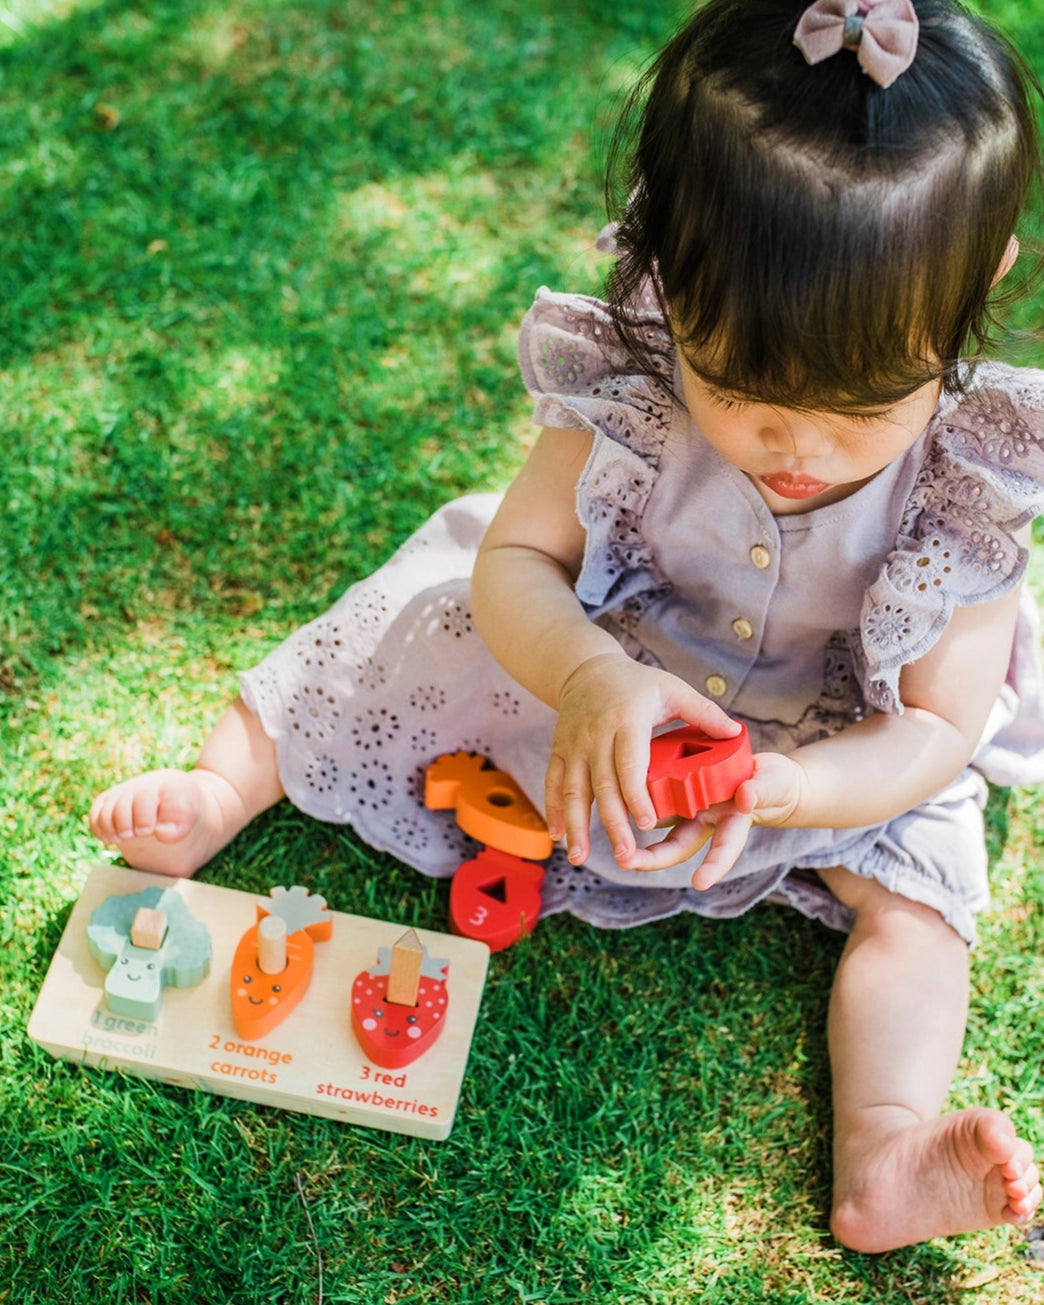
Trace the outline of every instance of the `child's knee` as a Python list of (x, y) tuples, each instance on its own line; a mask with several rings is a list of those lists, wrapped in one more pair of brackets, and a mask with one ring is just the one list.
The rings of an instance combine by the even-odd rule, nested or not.
[(926, 934), (936, 933), (943, 939), (951, 938), (966, 945), (957, 932), (944, 918), (940, 911), (930, 905), (918, 902), (891, 891), (875, 879), (858, 875), (841, 866), (819, 872), (826, 885), (843, 904), (855, 913), (857, 923), (864, 925), (877, 924), (884, 928), (919, 930)]

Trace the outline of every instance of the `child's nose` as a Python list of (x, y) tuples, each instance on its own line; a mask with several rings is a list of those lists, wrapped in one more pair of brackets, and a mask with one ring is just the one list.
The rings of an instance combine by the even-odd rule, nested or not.
[(760, 435), (764, 446), (773, 453), (789, 455), (798, 460), (805, 460), (824, 455), (829, 449), (830, 440), (826, 433), (811, 422), (796, 418), (792, 419), (788, 416), (786, 420), (777, 420), (763, 426)]

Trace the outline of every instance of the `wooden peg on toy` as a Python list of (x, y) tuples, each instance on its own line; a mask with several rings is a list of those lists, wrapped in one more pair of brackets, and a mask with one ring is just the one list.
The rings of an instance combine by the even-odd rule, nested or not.
[(455, 809), (457, 821), (462, 830), (489, 847), (529, 860), (539, 861), (551, 856), (552, 843), (545, 823), (536, 809), (511, 777), (494, 768), (484, 757), (462, 751), (438, 757), (427, 769), (425, 788), (425, 805), (432, 810)]
[(258, 923), (257, 929), (258, 943), (258, 968), (264, 973), (270, 975), (282, 973), (287, 964), (287, 922), (279, 915), (265, 915)]
[(461, 865), (452, 881), (450, 893), (450, 925), (453, 933), (485, 942), (494, 953), (509, 946), (534, 930), (541, 909), (540, 891), (545, 873), (543, 866), (495, 849), (484, 848), (476, 858)]
[(714, 804), (730, 799), (740, 785), (754, 773), (753, 757), (747, 728), (741, 725), (740, 733), (728, 739), (713, 739), (694, 726), (680, 728), (654, 738), (651, 743), (647, 785), (657, 815), (661, 820), (676, 817), (691, 819)]
[(430, 1048), (440, 1035), (445, 1024), (448, 1007), (447, 979), (449, 964), (447, 960), (429, 957), (425, 948), (421, 945), (421, 962), (415, 1000), (412, 1005), (397, 1004), (389, 1000), (388, 990), (395, 948), (379, 947), (376, 966), (357, 974), (352, 988), (351, 1027), (364, 1054), (377, 1065), (390, 1069), (402, 1068), (416, 1059)]
[(416, 1003), (422, 965), (425, 953), (423, 946), (415, 930), (410, 929), (392, 947), (387, 987), (387, 1001), (393, 1004), (413, 1007)]
[[(87, 930), (88, 951), (106, 972), (104, 991), (107, 1005), (113, 1013), (140, 1020), (154, 1021), (160, 1013), (162, 992), (165, 987), (189, 988), (202, 982), (210, 970), (211, 940), (209, 930), (191, 914), (176, 890), (153, 887), (138, 893), (111, 895), (92, 912)], [(137, 935), (146, 938), (145, 946), (134, 941), (135, 926), (144, 910), (150, 927)], [(163, 931), (159, 946), (153, 945), (156, 935), (155, 916), (163, 920)]]
[(332, 920), (323, 897), (310, 895), (306, 888), (296, 885), (291, 888), (277, 887), (270, 890), (270, 900), (257, 904), (258, 922), (246, 930), (236, 947), (230, 974), (230, 992), (233, 1024), (239, 1037), (252, 1041), (266, 1036), (294, 1010), (307, 992), (313, 973), (315, 942), (328, 940), (332, 933)]
[(167, 917), (164, 912), (146, 907), (139, 907), (131, 926), (130, 936), (132, 944), (136, 947), (157, 951), (161, 949), (168, 929)]

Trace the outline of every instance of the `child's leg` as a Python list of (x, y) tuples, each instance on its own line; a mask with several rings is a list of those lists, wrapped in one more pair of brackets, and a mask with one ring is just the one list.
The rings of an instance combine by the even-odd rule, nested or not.
[(206, 741), (193, 771), (161, 770), (150, 772), (110, 788), (93, 802), (90, 813), (91, 831), (104, 842), (116, 847), (133, 868), (188, 877), (226, 845), (252, 819), (284, 796), (278, 773), (275, 746), (265, 734), (257, 717), (237, 698)]
[(1028, 1143), (1018, 1138), (1010, 1119), (998, 1111), (977, 1108), (939, 1116), (957, 1064), (964, 1035), (968, 992), (967, 946), (935, 911), (890, 893), (875, 882), (835, 868), (822, 876), (836, 895), (856, 912), (856, 923), (839, 964), (831, 999), (829, 1026), (835, 1120), (833, 1232), (840, 1241), (853, 1249), (874, 1252), (1003, 1223), (1026, 1223), (1042, 1200), (1038, 1174)]

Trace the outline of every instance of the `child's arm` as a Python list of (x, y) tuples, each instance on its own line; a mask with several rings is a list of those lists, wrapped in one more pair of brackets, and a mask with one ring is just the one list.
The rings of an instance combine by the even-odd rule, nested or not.
[(590, 452), (591, 436), (578, 430), (545, 430), (507, 493), (480, 546), (471, 586), (472, 610), (480, 633), (492, 653), (517, 681), (550, 706), (557, 709), (562, 685), (576, 667), (592, 656), (623, 653), (614, 638), (588, 620), (572, 588), (582, 563), (585, 535), (575, 511), (575, 487)]
[(552, 838), (566, 838), (570, 859), (578, 863), (588, 855), (591, 803), (595, 801), (619, 862), (626, 866), (638, 852), (630, 819), (646, 830), (657, 822), (646, 785), (650, 738), (657, 725), (679, 718), (721, 738), (733, 735), (738, 727), (723, 711), (674, 675), (634, 662), (611, 635), (590, 621), (575, 594), (574, 584), (581, 567), (586, 535), (576, 513), (575, 487), (591, 450), (591, 436), (581, 431), (553, 430), (542, 434), (522, 471), (510, 487), (480, 549), (472, 584), (472, 609), (478, 629), (494, 656), (518, 682), (559, 713), (546, 782), (546, 814)]

